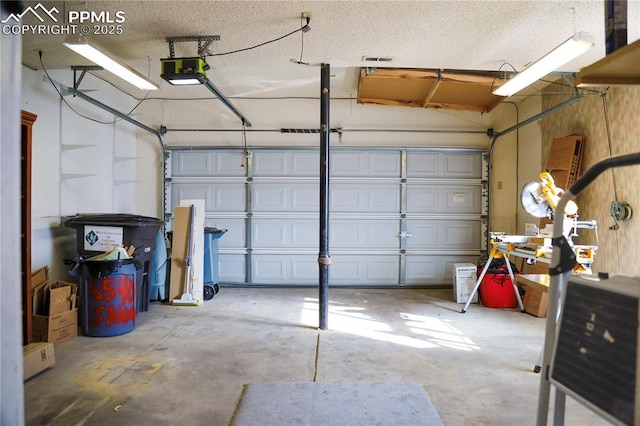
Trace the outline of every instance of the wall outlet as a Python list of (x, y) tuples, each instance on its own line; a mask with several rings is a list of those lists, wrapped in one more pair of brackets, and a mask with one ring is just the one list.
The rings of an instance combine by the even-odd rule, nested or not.
[(306, 18), (310, 20), (312, 17), (312, 12), (302, 12), (302, 18)]

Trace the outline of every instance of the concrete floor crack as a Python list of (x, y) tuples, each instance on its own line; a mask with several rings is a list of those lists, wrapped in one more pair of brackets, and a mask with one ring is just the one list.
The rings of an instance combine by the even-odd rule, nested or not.
[(318, 369), (319, 354), (320, 334), (319, 332), (317, 336), (315, 355), (314, 367), (313, 382), (316, 382)]

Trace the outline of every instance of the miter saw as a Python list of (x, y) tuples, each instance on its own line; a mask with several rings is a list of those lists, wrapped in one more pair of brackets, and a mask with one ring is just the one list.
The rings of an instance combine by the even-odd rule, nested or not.
[[(565, 221), (563, 230), (576, 255), (576, 260), (581, 270), (589, 270), (599, 243), (597, 229), (597, 224), (596, 220), (578, 221), (578, 207), (576, 203), (570, 200), (564, 208)], [(556, 187), (553, 177), (547, 172), (542, 172), (539, 176), (540, 180), (528, 183), (523, 188), (521, 195), (521, 202), (524, 209), (528, 213), (537, 218), (547, 218), (553, 220), (556, 212), (556, 208), (560, 199), (564, 193), (564, 189)], [(572, 238), (577, 235), (578, 228), (585, 229), (592, 229), (595, 233), (596, 245), (573, 245)], [(546, 227), (535, 236), (552, 235), (551, 227)], [(550, 243), (550, 239), (540, 239), (544, 247)], [(539, 248), (543, 250), (548, 249), (550, 252), (551, 246)]]
[[(552, 176), (547, 172), (543, 172), (539, 175), (540, 181), (531, 182), (525, 185), (522, 191), (521, 198), (521, 202), (524, 209), (533, 216), (539, 218), (545, 218), (553, 219), (557, 204), (564, 192), (563, 189), (556, 187)], [(567, 216), (571, 217), (577, 215), (578, 206), (571, 200), (567, 205), (564, 212)]]

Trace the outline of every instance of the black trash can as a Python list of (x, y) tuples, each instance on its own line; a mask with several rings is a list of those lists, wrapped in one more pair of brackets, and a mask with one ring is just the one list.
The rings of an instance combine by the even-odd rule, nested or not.
[(136, 271), (136, 290), (137, 298), (136, 307), (138, 312), (147, 311), (149, 307), (149, 275), (151, 258), (156, 242), (156, 236), (163, 223), (160, 219), (132, 214), (88, 214), (84, 215), (78, 215), (64, 220), (64, 226), (75, 229), (78, 254), (82, 257), (94, 256), (105, 251), (107, 247), (107, 240), (112, 247), (120, 245), (136, 247), (132, 255), (141, 265)]

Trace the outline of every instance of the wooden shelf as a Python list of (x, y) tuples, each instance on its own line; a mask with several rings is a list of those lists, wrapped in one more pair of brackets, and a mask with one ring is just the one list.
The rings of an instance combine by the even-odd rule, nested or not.
[(602, 86), (625, 85), (640, 85), (640, 39), (633, 43), (618, 49), (608, 55), (602, 59), (582, 69), (578, 74), (576, 85), (579, 87)]

